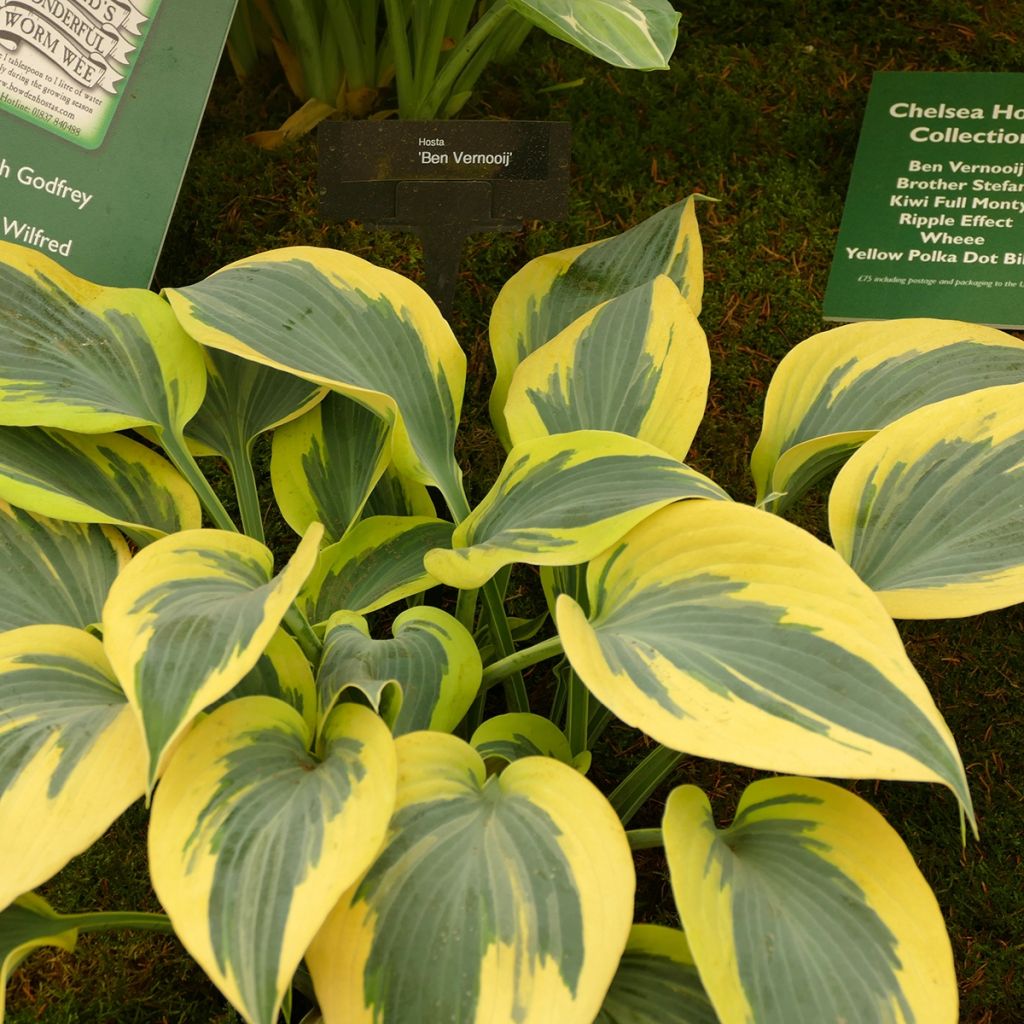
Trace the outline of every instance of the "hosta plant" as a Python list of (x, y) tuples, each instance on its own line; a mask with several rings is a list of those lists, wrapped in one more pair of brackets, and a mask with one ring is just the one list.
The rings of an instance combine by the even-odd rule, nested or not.
[[(936, 900), (896, 831), (858, 795), (814, 776), (940, 783), (973, 826), (970, 793), (953, 737), (904, 649), (892, 617), (970, 615), (1024, 598), (1024, 343), (995, 330), (927, 319), (840, 327), (800, 343), (777, 369), (752, 463), (759, 503), (743, 505), (685, 462), (704, 411), (711, 361), (701, 325), (702, 255), (692, 199), (613, 238), (534, 259), (500, 292), (489, 327), (497, 375), (491, 411), (508, 457), (486, 495), (471, 504), (454, 454), (467, 362), (446, 321), (417, 285), (345, 253), (304, 247), (261, 253), (166, 294), (92, 286), (26, 247), (0, 247), (0, 523), (5, 585), (0, 601), (0, 947), (3, 978), (37, 945), (72, 946), (83, 929), (170, 928), (247, 1022), (273, 1024), (299, 987), (326, 1023), (954, 1024), (958, 1010), (952, 954)], [(35, 892), (139, 798), (149, 802), (148, 854), (153, 888), (167, 915), (55, 909)], [(733, 808), (716, 807), (692, 784), (669, 792), (660, 828), (627, 829), (635, 814), (688, 753), (766, 770)], [(591, 753), (614, 718), (652, 738), (649, 755), (606, 793), (586, 778)], [(675, 902), (656, 923), (634, 922), (634, 849), (663, 848)], [(812, 482), (842, 464), (828, 500), (833, 547), (779, 516)], [(506, 614), (511, 567), (537, 580), (539, 617)], [(252, 463), (254, 440), (270, 431), (273, 510)], [(262, 532), (269, 516), (302, 538), (287, 551), (267, 549)], [(230, 512), (199, 466), (228, 467), (236, 489)]]
[(405, 119), (451, 118), (467, 102), (487, 65), (513, 56), (534, 27), (614, 66), (641, 70), (666, 69), (676, 41), (679, 14), (668, 0), (241, 0), (232, 27), (227, 50), (241, 79), (255, 67), (261, 51), (274, 50), (302, 107), (279, 130), (256, 133), (251, 139), (269, 149), (305, 132), (329, 115), (366, 116), (378, 105), (381, 91), (394, 85), (394, 113)]

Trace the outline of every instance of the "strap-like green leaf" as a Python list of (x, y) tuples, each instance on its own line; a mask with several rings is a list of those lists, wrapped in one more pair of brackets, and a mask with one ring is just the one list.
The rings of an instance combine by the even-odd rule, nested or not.
[(33, 893), (27, 893), (19, 898), (10, 906), (0, 912), (0, 1024), (4, 1018), (6, 987), (9, 977), (18, 966), (33, 950), (43, 946), (53, 946), (70, 952), (74, 949), (78, 933), (76, 928), (68, 926), (43, 898)]
[(547, 32), (615, 66), (640, 70), (665, 70), (675, 46), (680, 15), (667, 0), (509, 0), (510, 5), (532, 23)]
[(885, 427), (859, 450), (839, 473), (830, 498), (829, 515), (834, 545), (897, 618), (946, 618), (972, 615), (1024, 601), (1024, 383), (969, 392), (916, 411)]
[(733, 503), (680, 502), (654, 515), (588, 566), (589, 621), (572, 597), (560, 595), (556, 607), (557, 627), (571, 665), (598, 699), (621, 719), (674, 750), (770, 770), (839, 777), (893, 778), (942, 782), (951, 788), (970, 815), (970, 798), (956, 745), (925, 685), (907, 657), (897, 630), (879, 601), (836, 552), (797, 527), (766, 512)]
[(674, 896), (704, 985), (722, 1024), (956, 1024), (958, 999), (952, 954), (939, 906), (902, 840), (877, 812), (857, 796), (834, 785), (813, 779), (774, 778), (755, 782), (742, 795), (732, 826), (717, 831), (709, 801), (696, 786), (679, 787), (668, 797), (663, 828)]
[(149, 786), (151, 790), (172, 743), (201, 710), (229, 691), (251, 670), (270, 641), (314, 563), (321, 528), (312, 526), (285, 568), (272, 579), (273, 554), (261, 544), (246, 536), (213, 530), (190, 530), (161, 539), (138, 553), (116, 580), (103, 610), (104, 645), (115, 672), (141, 722), (149, 754)]
[(517, 561), (535, 565), (573, 565), (589, 560), (658, 508), (683, 498), (728, 499), (728, 495), (709, 479), (640, 439), (605, 431), (583, 430), (537, 438), (512, 450), (492, 490), (452, 534), (452, 548), (432, 551), (425, 557), (426, 570), (444, 583), (467, 589), (480, 586), (503, 566)]
[(277, 430), (274, 435), (271, 468), (273, 488), (281, 513), (292, 528), (301, 534), (312, 521), (324, 523), (326, 541), (333, 543), (341, 539), (356, 520), (390, 458), (389, 429), (387, 422), (369, 409), (343, 394), (331, 393), (315, 408)]
[(131, 557), (126, 543), (117, 531), (108, 527), (63, 522), (25, 512), (0, 501), (0, 550), (3, 554), (5, 572), (4, 585), (0, 593), (0, 632), (32, 624), (58, 624), (87, 628), (99, 622), (102, 606), (112, 581)]
[(197, 528), (202, 520), (199, 502), (193, 490), (168, 462), (145, 446), (119, 434), (82, 434), (32, 427), (0, 427), (0, 498), (27, 510), (70, 522), (104, 523), (122, 526), (141, 541), (179, 530)]
[(368, 709), (346, 704), (329, 719), (316, 754), (309, 752), (311, 732), (293, 707), (269, 697), (251, 696), (231, 702), (200, 722), (174, 754), (154, 799), (149, 841), (153, 885), (180, 938), (217, 986), (251, 1024), (273, 1024), (299, 961), (333, 904), (370, 864), (383, 840), (394, 801), (397, 768), (393, 743), (385, 725)]
[(693, 197), (662, 210), (642, 223), (617, 236), (539, 257), (531, 261), (505, 284), (495, 301), (490, 321), (490, 344), (496, 367), (496, 379), (490, 402), (490, 415), (500, 435), (508, 441), (503, 411), (513, 371), (525, 358), (594, 307), (665, 274), (674, 282), (693, 310), (699, 316), (703, 286), (703, 255), (694, 209)]
[(0, 633), (0, 837), (0, 908), (48, 879), (100, 837), (109, 825), (145, 791), (145, 748), (133, 714), (112, 673), (99, 640), (80, 630), (61, 625), (35, 625)]
[(404, 1024), (411, 1021), (451, 1021), (457, 1024), (546, 1023), (591, 1024), (614, 974), (630, 928), (634, 874), (625, 834), (609, 804), (581, 774), (553, 759), (536, 757), (515, 761), (499, 776), (486, 777), (482, 759), (469, 745), (450, 735), (420, 732), (399, 737), (399, 795), (385, 847), (365, 877), (339, 901), (306, 956), (325, 1018), (355, 1024)]
[(921, 406), (976, 389), (1024, 381), (1024, 343), (998, 330), (959, 322), (928, 319), (911, 319), (846, 325), (815, 335), (795, 347), (780, 363), (767, 392), (762, 432), (750, 460), (760, 502), (772, 494), (782, 495), (769, 503), (773, 510), (781, 511), (883, 426)]
[(371, 640), (366, 619), (349, 612), (336, 613), (328, 621), (317, 679), (321, 718), (346, 687), (364, 691), (376, 708), (380, 705), (374, 698), (390, 682), (400, 690), (400, 699), (393, 702), (394, 714), (384, 714), (395, 736), (425, 728), (445, 732), (453, 730), (468, 710), (479, 689), (482, 675), (481, 657), (471, 634), (455, 618), (438, 608), (427, 606), (406, 609), (392, 623), (393, 640)]
[(679, 930), (663, 926), (640, 924), (632, 928), (627, 946), (601, 1011), (593, 1024), (720, 1024), (704, 989), (685, 935)]
[(102, 433), (139, 425), (152, 425), (178, 433), (201, 405), (205, 386), (205, 371), (201, 350), (179, 326), (165, 302), (145, 289), (101, 287), (79, 278), (39, 252), (7, 242), (0, 242), (0, 424), (20, 426), (44, 426), (89, 433)]
[(196, 285), (167, 291), (171, 305), (185, 329), (205, 345), (290, 372), (350, 395), (394, 424), (393, 453), (397, 465), (405, 473), (426, 484), (437, 484), (445, 493), (459, 491), (460, 473), (454, 461), (453, 444), (464, 390), (465, 358), (449, 327), (427, 294), (409, 280), (343, 252), (298, 246), (264, 253), (233, 263)]
[(309, 621), (318, 625), (327, 621), (334, 612), (344, 610), (365, 614), (406, 597), (424, 592), (440, 582), (424, 570), (423, 561), (427, 552), (437, 547), (450, 545), (454, 525), (434, 518), (378, 516), (359, 522), (343, 540), (322, 550), (299, 599)]
[(710, 358), (705, 336), (692, 310), (670, 279), (662, 275), (589, 311), (524, 360), (514, 372), (504, 413), (514, 447), (531, 438), (581, 429), (602, 429), (638, 437), (679, 459), (685, 459), (704, 412), (710, 375)]

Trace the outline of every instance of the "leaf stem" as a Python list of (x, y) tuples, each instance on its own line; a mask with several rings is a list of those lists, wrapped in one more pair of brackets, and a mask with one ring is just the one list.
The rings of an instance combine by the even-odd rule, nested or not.
[[(514, 655), (514, 645), (503, 606), (500, 593), (495, 581), (491, 578), (482, 587), (485, 613), (487, 617), (492, 641), (502, 660)], [(524, 680), (519, 668), (513, 668), (502, 680), (509, 710), (515, 712), (528, 712), (530, 708)]]
[(157, 427), (157, 436), (160, 444), (169, 458), (196, 493), (204, 508), (219, 529), (238, 533), (237, 527), (203, 474), (182, 437), (174, 434), (163, 428)]
[(406, 28), (406, 17), (400, 0), (383, 0), (390, 34), (395, 70), (395, 76), (399, 106), (399, 116), (403, 119), (409, 119), (415, 115), (415, 109), (419, 102), (419, 98), (415, 93), (415, 81), (408, 36)]
[(296, 604), (292, 604), (284, 616), (284, 624), (299, 645), (303, 653), (315, 671), (319, 664), (322, 653), (322, 644), (303, 613)]
[(108, 911), (106, 912), (89, 912), (77, 914), (61, 914), (58, 920), (69, 928), (75, 928), (83, 932), (94, 932), (121, 929), (135, 929), (152, 931), (169, 934), (175, 934), (169, 918), (164, 914), (127, 911)]
[(229, 462), (244, 533), (263, 544), (265, 540), (262, 517), (255, 474), (249, 457), (244, 457), (240, 460), (232, 459)]
[[(428, 94), (419, 101), (413, 117), (428, 119), (436, 116), (466, 67), (499, 26), (510, 17), (516, 16), (516, 12), (502, 0), (498, 0), (477, 22), (449, 54), (444, 66), (436, 77)], [(408, 116), (403, 112), (402, 117)]]
[(634, 851), (657, 848), (661, 848), (665, 845), (661, 828), (631, 829), (626, 833), (630, 848)]
[(561, 638), (556, 635), (495, 661), (484, 669), (481, 690), (486, 690), (507, 678), (511, 674), (550, 658), (557, 656), (563, 652)]
[(568, 687), (565, 730), (573, 757), (587, 749), (589, 716), (589, 691), (571, 666), (566, 674)]

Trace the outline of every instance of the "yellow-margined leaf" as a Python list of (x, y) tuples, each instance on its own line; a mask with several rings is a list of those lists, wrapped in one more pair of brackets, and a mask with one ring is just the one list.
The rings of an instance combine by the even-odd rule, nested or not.
[(706, 796), (693, 785), (675, 789), (667, 802), (663, 828), (674, 896), (704, 985), (722, 1024), (950, 1024), (957, 1022), (957, 990), (951, 949), (937, 901), (899, 836), (872, 807), (847, 790), (815, 779), (774, 778), (755, 782), (743, 793), (732, 825), (718, 831)]
[(887, 426), (864, 445), (841, 470), (830, 495), (829, 516), (834, 545), (878, 596), (892, 615), (899, 618), (948, 618), (972, 615), (1024, 601), (1024, 383), (969, 392), (916, 411)]
[(1024, 343), (998, 330), (960, 322), (929, 319), (910, 319), (845, 325), (813, 336), (791, 350), (776, 369), (766, 397), (763, 428), (750, 462), (760, 502), (776, 494), (769, 504), (774, 511), (781, 511), (878, 430), (916, 408), (976, 389), (1024, 381)]
[(588, 561), (656, 509), (683, 498), (728, 499), (724, 491), (706, 477), (642, 440), (606, 431), (582, 430), (533, 439), (512, 450), (492, 490), (455, 530), (450, 547), (429, 552), (424, 561), (427, 571), (442, 582), (465, 589), (481, 586), (502, 567), (517, 561), (535, 565), (571, 565)]
[(155, 796), (149, 836), (150, 864), (154, 887), (180, 938), (208, 975), (250, 1024), (273, 1024), (296, 967), (331, 907), (371, 863), (384, 838), (395, 797), (396, 761), (393, 742), (385, 725), (368, 709), (354, 705), (341, 706), (328, 720), (315, 753), (308, 750), (313, 734), (294, 708), (269, 696), (250, 696), (232, 702), (200, 721), (175, 752)]
[(704, 412), (710, 375), (710, 357), (706, 339), (694, 313), (671, 278), (661, 275), (589, 311), (521, 362), (513, 375), (504, 412), (513, 447), (535, 437), (581, 429), (601, 429), (639, 437), (680, 460), (685, 459)]
[(51, 877), (73, 857), (89, 847), (145, 789), (145, 749), (135, 718), (112, 672), (99, 640), (83, 631), (63, 625), (33, 625), (0, 634), (0, 837), (0, 908)]
[(470, 739), (470, 743), (486, 762), (493, 760), (509, 763), (530, 756), (546, 756), (570, 765), (573, 760), (570, 744), (564, 733), (550, 720), (540, 715), (528, 713), (508, 713), (489, 718), (476, 729)]
[(145, 289), (102, 287), (78, 277), (38, 251), (0, 240), (0, 424), (17, 426), (43, 426), (88, 433), (102, 433), (146, 424), (178, 434), (203, 402), (205, 371), (201, 348), (182, 330), (164, 301)]
[(487, 779), (481, 757), (462, 740), (439, 733), (411, 733), (396, 740), (399, 757), (399, 797), (385, 847), (365, 877), (338, 902), (306, 956), (327, 1024), (405, 1024), (412, 1021), (449, 1021), (472, 1024), (592, 1024), (627, 941), (635, 877), (625, 835), (613, 810), (597, 789), (572, 768), (548, 758), (525, 758)]
[(407, 597), (424, 592), (440, 582), (423, 569), (424, 555), (436, 546), (449, 545), (454, 525), (432, 517), (392, 516), (375, 516), (356, 524), (344, 539), (323, 549), (302, 591), (300, 602), (309, 620), (318, 625), (326, 622), (334, 612), (344, 610), (365, 614)]
[(115, 581), (103, 610), (104, 643), (110, 662), (141, 722), (149, 755), (149, 787), (151, 791), (172, 743), (201, 710), (231, 690), (256, 664), (313, 566), (322, 529), (313, 525), (282, 572), (272, 578), (273, 556), (269, 550), (249, 537), (216, 530), (190, 530), (161, 539), (138, 553)]
[(703, 256), (694, 208), (695, 196), (663, 210), (620, 235), (533, 259), (506, 283), (496, 299), (490, 319), (490, 345), (497, 372), (490, 402), (491, 419), (506, 445), (509, 437), (503, 413), (512, 373), (525, 358), (594, 307), (664, 274), (672, 280), (697, 316), (700, 312), (703, 287)]
[(338, 612), (328, 621), (317, 679), (321, 718), (347, 687), (364, 691), (376, 708), (380, 704), (374, 697), (388, 684), (396, 685), (401, 695), (393, 714), (384, 715), (395, 736), (425, 728), (449, 733), (461, 721), (479, 690), (482, 674), (481, 656), (472, 635), (461, 623), (443, 610), (429, 606), (408, 608), (396, 617), (391, 627), (393, 639), (372, 640), (366, 619), (349, 612)]
[(114, 524), (126, 528), (140, 544), (173, 531), (199, 527), (202, 518), (199, 501), (191, 487), (171, 464), (145, 446), (119, 434), (85, 434), (31, 427), (0, 427), (0, 497), (27, 510), (65, 521)]
[(262, 433), (290, 422), (318, 404), (328, 390), (288, 373), (214, 349), (207, 349), (203, 352), (207, 368), (207, 388), (202, 407), (187, 425), (188, 438), (199, 442), (205, 450), (220, 454), (233, 464), (247, 457), (255, 438)]
[(289, 704), (299, 712), (309, 729), (315, 731), (318, 719), (317, 694), (313, 670), (298, 644), (284, 629), (278, 629), (252, 669), (224, 696), (209, 706), (208, 711), (245, 696), (270, 696)]
[(460, 472), (454, 460), (453, 444), (463, 396), (466, 359), (445, 320), (425, 291), (399, 275), (342, 252), (310, 247), (295, 247), (266, 252), (235, 262), (195, 285), (167, 291), (172, 308), (187, 331), (205, 345), (290, 372), (353, 397), (393, 424), (393, 458), (402, 472), (425, 484), (437, 484), (448, 497), (460, 490)]
[(356, 520), (390, 459), (389, 427), (386, 421), (369, 409), (345, 395), (332, 393), (313, 409), (274, 432), (270, 475), (281, 515), (299, 535), (314, 521), (324, 523), (326, 542), (333, 543), (341, 539)]
[(362, 519), (370, 518), (374, 516), (435, 517), (437, 512), (429, 492), (425, 486), (402, 475), (393, 465), (388, 465), (385, 469), (362, 509)]
[(588, 566), (589, 621), (573, 598), (561, 594), (555, 607), (558, 630), (571, 665), (598, 700), (619, 717), (670, 748), (700, 756), (772, 770), (841, 777), (893, 778), (945, 783), (971, 814), (965, 775), (955, 743), (925, 685), (909, 661), (896, 628), (879, 601), (835, 551), (797, 527), (766, 512), (733, 503), (680, 502), (652, 516)]
[(120, 534), (112, 528), (58, 521), (17, 509), (0, 500), (0, 549), (3, 553), (5, 570), (4, 585), (0, 593), (0, 632), (33, 624), (61, 624), (85, 629), (99, 623), (103, 603), (113, 580), (130, 558), (129, 548)]
[(719, 1024), (719, 1019), (715, 1013), (702, 984), (685, 935), (682, 931), (664, 926), (641, 924), (632, 928), (627, 946), (602, 1008), (594, 1024)]

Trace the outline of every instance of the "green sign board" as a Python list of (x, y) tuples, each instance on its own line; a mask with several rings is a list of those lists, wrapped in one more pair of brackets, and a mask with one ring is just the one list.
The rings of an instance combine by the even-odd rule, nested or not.
[(0, 239), (36, 248), (80, 275), (105, 285), (149, 286), (234, 9), (235, 0), (0, 0)]
[(843, 321), (921, 316), (963, 320), (1009, 328), (1024, 328), (1024, 74), (994, 73), (879, 72), (874, 75), (824, 303), (825, 319)]

